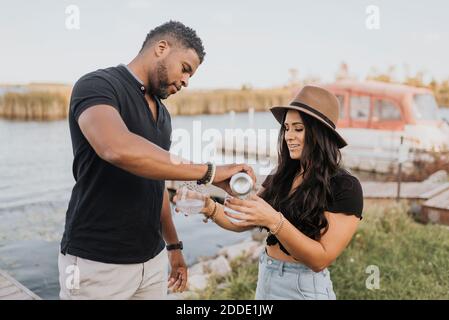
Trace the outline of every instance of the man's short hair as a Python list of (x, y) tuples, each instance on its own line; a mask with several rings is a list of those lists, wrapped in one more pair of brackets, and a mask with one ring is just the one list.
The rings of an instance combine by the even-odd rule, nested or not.
[(173, 40), (187, 49), (193, 49), (197, 54), (202, 64), (205, 54), (206, 54), (201, 40), (193, 29), (184, 25), (183, 23), (176, 21), (169, 21), (155, 28), (148, 33), (140, 51), (141, 52), (146, 47), (152, 44), (157, 41), (163, 40), (167, 40), (171, 45), (170, 40)]

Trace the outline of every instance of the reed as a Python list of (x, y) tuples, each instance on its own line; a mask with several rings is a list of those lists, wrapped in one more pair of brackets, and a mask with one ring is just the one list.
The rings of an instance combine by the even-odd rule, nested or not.
[(68, 113), (68, 95), (61, 92), (41, 91), (30, 91), (23, 93), (8, 92), (0, 97), (0, 117), (13, 120), (30, 120), (43, 121), (63, 119), (67, 117)]
[(228, 90), (192, 91), (183, 92), (169, 97), (165, 102), (165, 104), (172, 115), (187, 115), (210, 114), (223, 114), (231, 111), (240, 112), (244, 112), (254, 108), (254, 111), (267, 111), (271, 106), (285, 104), (289, 102), (292, 97), (293, 93), (291, 89), (287, 88), (267, 89), (254, 89)]
[[(267, 111), (271, 106), (276, 105), (285, 104), (289, 102), (293, 94), (292, 90), (288, 87), (272, 89), (252, 89), (243, 87), (242, 89), (238, 90), (223, 89), (219, 90), (204, 90), (184, 91), (170, 97), (164, 101), (172, 116), (181, 115), (222, 114), (232, 111), (239, 112), (243, 112), (253, 109), (256, 111)], [(9, 92), (0, 97), (0, 117), (9, 119), (20, 120), (54, 120), (66, 118), (68, 113), (68, 108), (71, 88), (67, 86), (47, 85), (32, 84), (27, 87), (28, 91), (24, 93), (19, 93)]]

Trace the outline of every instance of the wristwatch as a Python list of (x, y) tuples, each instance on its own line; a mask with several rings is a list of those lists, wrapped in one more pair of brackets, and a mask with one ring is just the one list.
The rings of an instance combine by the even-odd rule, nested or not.
[(179, 241), (179, 242), (175, 244), (171, 244), (167, 245), (166, 246), (167, 251), (176, 250), (178, 249), (181, 250), (183, 249), (183, 245), (182, 241)]

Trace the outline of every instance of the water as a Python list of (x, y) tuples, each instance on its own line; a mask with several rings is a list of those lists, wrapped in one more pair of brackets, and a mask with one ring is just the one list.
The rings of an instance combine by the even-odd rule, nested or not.
[(203, 200), (195, 199), (181, 199), (176, 202), (176, 206), (180, 211), (180, 212), (188, 214), (193, 214), (200, 213), (201, 209), (205, 208), (204, 207), (204, 202)]
[(439, 109), (440, 115), (443, 119), (445, 119), (449, 124), (449, 108), (441, 108)]
[[(57, 258), (59, 245), (65, 221), (65, 213), (74, 181), (72, 174), (72, 164), (73, 158), (67, 121), (43, 122), (24, 122), (0, 120), (0, 268), (5, 270), (26, 286), (45, 299), (58, 299), (59, 286), (58, 281)], [(184, 255), (187, 262), (191, 266), (199, 257), (215, 255), (220, 247), (236, 243), (250, 237), (250, 232), (236, 233), (224, 230), (212, 223), (203, 224), (202, 215), (186, 216), (174, 213), (173, 217), (179, 237), (185, 244)], [(179, 116), (173, 118), (173, 128), (183, 128), (192, 133), (194, 121), (204, 129), (214, 128), (222, 131), (230, 127), (247, 129), (249, 121), (248, 114), (235, 114), (232, 116), (226, 115), (194, 116)], [(269, 113), (254, 114), (254, 122), (265, 127), (279, 127)], [(224, 162), (230, 160), (225, 157)]]
[[(25, 285), (45, 299), (57, 299), (59, 287), (58, 280), (57, 259), (59, 244), (62, 235), (65, 219), (65, 213), (74, 181), (72, 174), (72, 164), (73, 158), (67, 121), (42, 122), (25, 122), (5, 121), (0, 119), (0, 266)], [(199, 257), (215, 255), (220, 247), (236, 243), (249, 237), (249, 232), (237, 233), (224, 230), (212, 223), (203, 224), (202, 215), (190, 215), (174, 214), (173, 218), (179, 237), (184, 243), (184, 255), (188, 264), (193, 264)], [(246, 129), (257, 123), (257, 128), (278, 129), (279, 125), (269, 112), (265, 113), (238, 113), (227, 115), (179, 116), (173, 118), (173, 129), (184, 129), (190, 134), (200, 126), (201, 130), (216, 129), (222, 132), (228, 128), (239, 128)], [(225, 156), (216, 162), (241, 162), (238, 158)], [(255, 163), (254, 168), (258, 169), (260, 159), (249, 158), (248, 162)], [(192, 146), (196, 143), (195, 134), (191, 134), (190, 139)], [(190, 154), (187, 158), (192, 159), (196, 154)]]

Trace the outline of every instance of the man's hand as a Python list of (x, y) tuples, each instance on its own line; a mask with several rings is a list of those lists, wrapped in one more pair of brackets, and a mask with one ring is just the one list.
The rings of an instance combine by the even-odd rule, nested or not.
[(168, 255), (171, 268), (168, 285), (168, 288), (175, 292), (183, 292), (186, 287), (188, 278), (187, 271), (187, 266), (184, 260), (181, 250), (172, 250), (168, 251)]
[(213, 184), (214, 185), (224, 190), (229, 194), (233, 195), (229, 185), (230, 180), (233, 175), (243, 171), (252, 177), (254, 185), (256, 182), (256, 177), (252, 167), (245, 164), (231, 164), (229, 165), (221, 165), (216, 167), (216, 172)]

